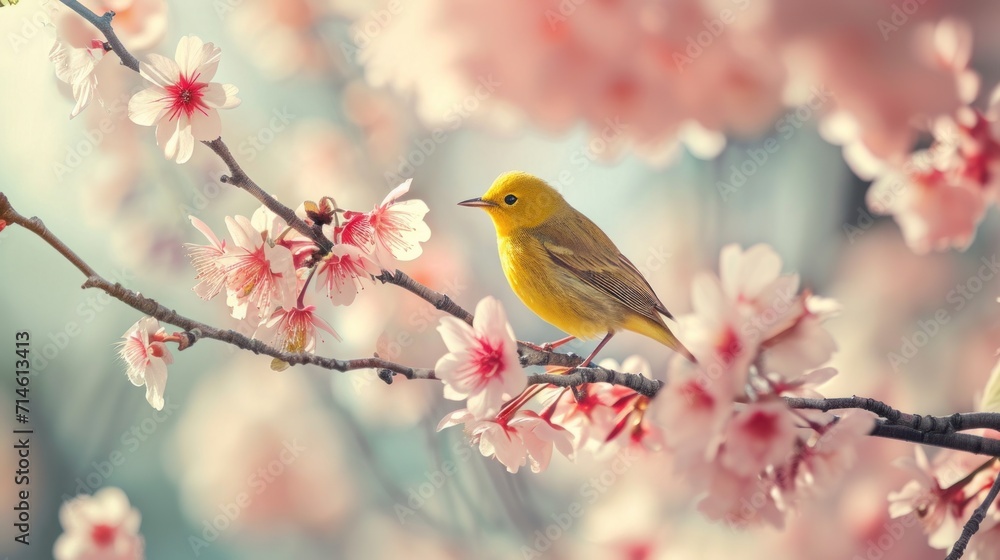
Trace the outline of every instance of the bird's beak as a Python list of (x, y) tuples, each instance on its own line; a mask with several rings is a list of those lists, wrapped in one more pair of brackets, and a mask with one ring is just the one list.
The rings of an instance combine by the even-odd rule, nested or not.
[(474, 198), (459, 202), (458, 205), (468, 207), (494, 207), (498, 205), (493, 202), (482, 199), (477, 197), (478, 198)]

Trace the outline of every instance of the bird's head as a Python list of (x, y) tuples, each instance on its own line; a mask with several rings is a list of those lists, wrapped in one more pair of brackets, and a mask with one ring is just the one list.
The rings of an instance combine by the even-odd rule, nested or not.
[(483, 208), (491, 216), (498, 233), (505, 234), (521, 228), (531, 228), (539, 226), (567, 204), (560, 193), (538, 177), (519, 171), (512, 171), (500, 175), (482, 197), (462, 201), (458, 205)]

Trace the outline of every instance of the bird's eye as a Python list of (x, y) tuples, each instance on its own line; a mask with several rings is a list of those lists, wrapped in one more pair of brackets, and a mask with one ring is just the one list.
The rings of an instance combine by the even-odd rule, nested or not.
[(504, 199), (504, 202), (508, 205), (512, 205), (518, 200), (516, 196), (512, 194), (508, 194)]

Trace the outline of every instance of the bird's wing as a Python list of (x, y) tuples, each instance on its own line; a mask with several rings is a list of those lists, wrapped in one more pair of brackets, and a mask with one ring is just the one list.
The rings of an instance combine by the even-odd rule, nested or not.
[[(568, 220), (544, 225), (537, 229), (537, 233), (547, 254), (556, 264), (569, 271), (586, 284), (615, 298), (629, 309), (657, 322), (663, 321), (657, 313), (673, 318), (641, 273), (617, 248), (611, 240), (595, 225), (589, 230), (596, 231), (596, 235), (588, 236), (577, 222)], [(590, 222), (584, 215), (577, 213), (577, 218)]]

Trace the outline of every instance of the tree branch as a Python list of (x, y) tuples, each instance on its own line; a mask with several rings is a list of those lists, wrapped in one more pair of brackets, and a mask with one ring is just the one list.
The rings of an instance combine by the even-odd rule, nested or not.
[(345, 360), (323, 357), (306, 353), (291, 353), (282, 351), (257, 339), (253, 339), (233, 330), (219, 329), (187, 317), (117, 283), (112, 283), (101, 276), (44, 225), (38, 217), (27, 218), (17, 212), (4, 194), (0, 191), (0, 220), (23, 227), (38, 236), (80, 270), (86, 278), (81, 288), (97, 288), (134, 309), (161, 321), (184, 329), (188, 335), (189, 342), (185, 347), (202, 338), (214, 339), (257, 354), (264, 354), (291, 364), (312, 364), (326, 369), (344, 372), (361, 369), (377, 369), (382, 379), (386, 380), (386, 371), (405, 376), (410, 379), (435, 379), (433, 370), (426, 368), (412, 368), (376, 357)]
[(112, 20), (115, 14), (112, 10), (100, 16), (81, 4), (76, 0), (59, 0), (65, 5), (83, 17), (101, 32), (107, 40), (108, 45), (119, 57), (123, 65), (136, 72), (139, 72), (140, 66), (138, 59), (127, 50), (116, 35), (112, 26)]
[(989, 492), (981, 504), (966, 523), (959, 538), (956, 542), (951, 552), (944, 560), (958, 560), (962, 557), (969, 542), (972, 537), (979, 529), (981, 522), (984, 520), (988, 510), (1000, 492), (1000, 477), (997, 477), (994, 481)]
[(432, 305), (437, 309), (445, 312), (471, 325), (473, 321), (473, 315), (457, 304), (446, 295), (435, 291), (417, 282), (399, 269), (392, 272), (385, 270), (375, 278), (383, 283), (395, 285), (411, 292)]
[(661, 381), (648, 378), (639, 373), (624, 373), (599, 367), (582, 368), (581, 366), (568, 375), (548, 374), (537, 374), (528, 376), (528, 384), (544, 383), (559, 387), (573, 387), (589, 383), (608, 383), (627, 387), (638, 393), (653, 398), (663, 385)]
[(894, 425), (883, 419), (879, 419), (870, 434), (873, 436), (922, 444), (936, 447), (952, 449), (985, 456), (1000, 456), (1000, 440), (963, 433), (952, 433), (944, 434), (929, 432), (921, 432), (905, 426)]
[(291, 208), (284, 205), (256, 184), (244, 171), (234, 157), (228, 147), (220, 137), (214, 140), (202, 142), (207, 146), (223, 160), (230, 172), (229, 176), (223, 175), (220, 180), (224, 183), (232, 184), (246, 191), (257, 199), (266, 207), (280, 217), (291, 227), (314, 242), (320, 248), (320, 255), (324, 255), (330, 251), (333, 246), (333, 242), (299, 218)]
[(990, 429), (1000, 431), (1000, 413), (982, 412), (957, 413), (947, 416), (936, 416), (902, 413), (883, 402), (875, 399), (854, 396), (847, 398), (828, 398), (818, 399), (796, 398), (785, 398), (786, 402), (791, 408), (820, 410), (824, 412), (840, 409), (861, 409), (869, 411), (887, 420), (890, 424), (907, 427), (920, 432), (928, 433), (945, 434), (976, 429)]

